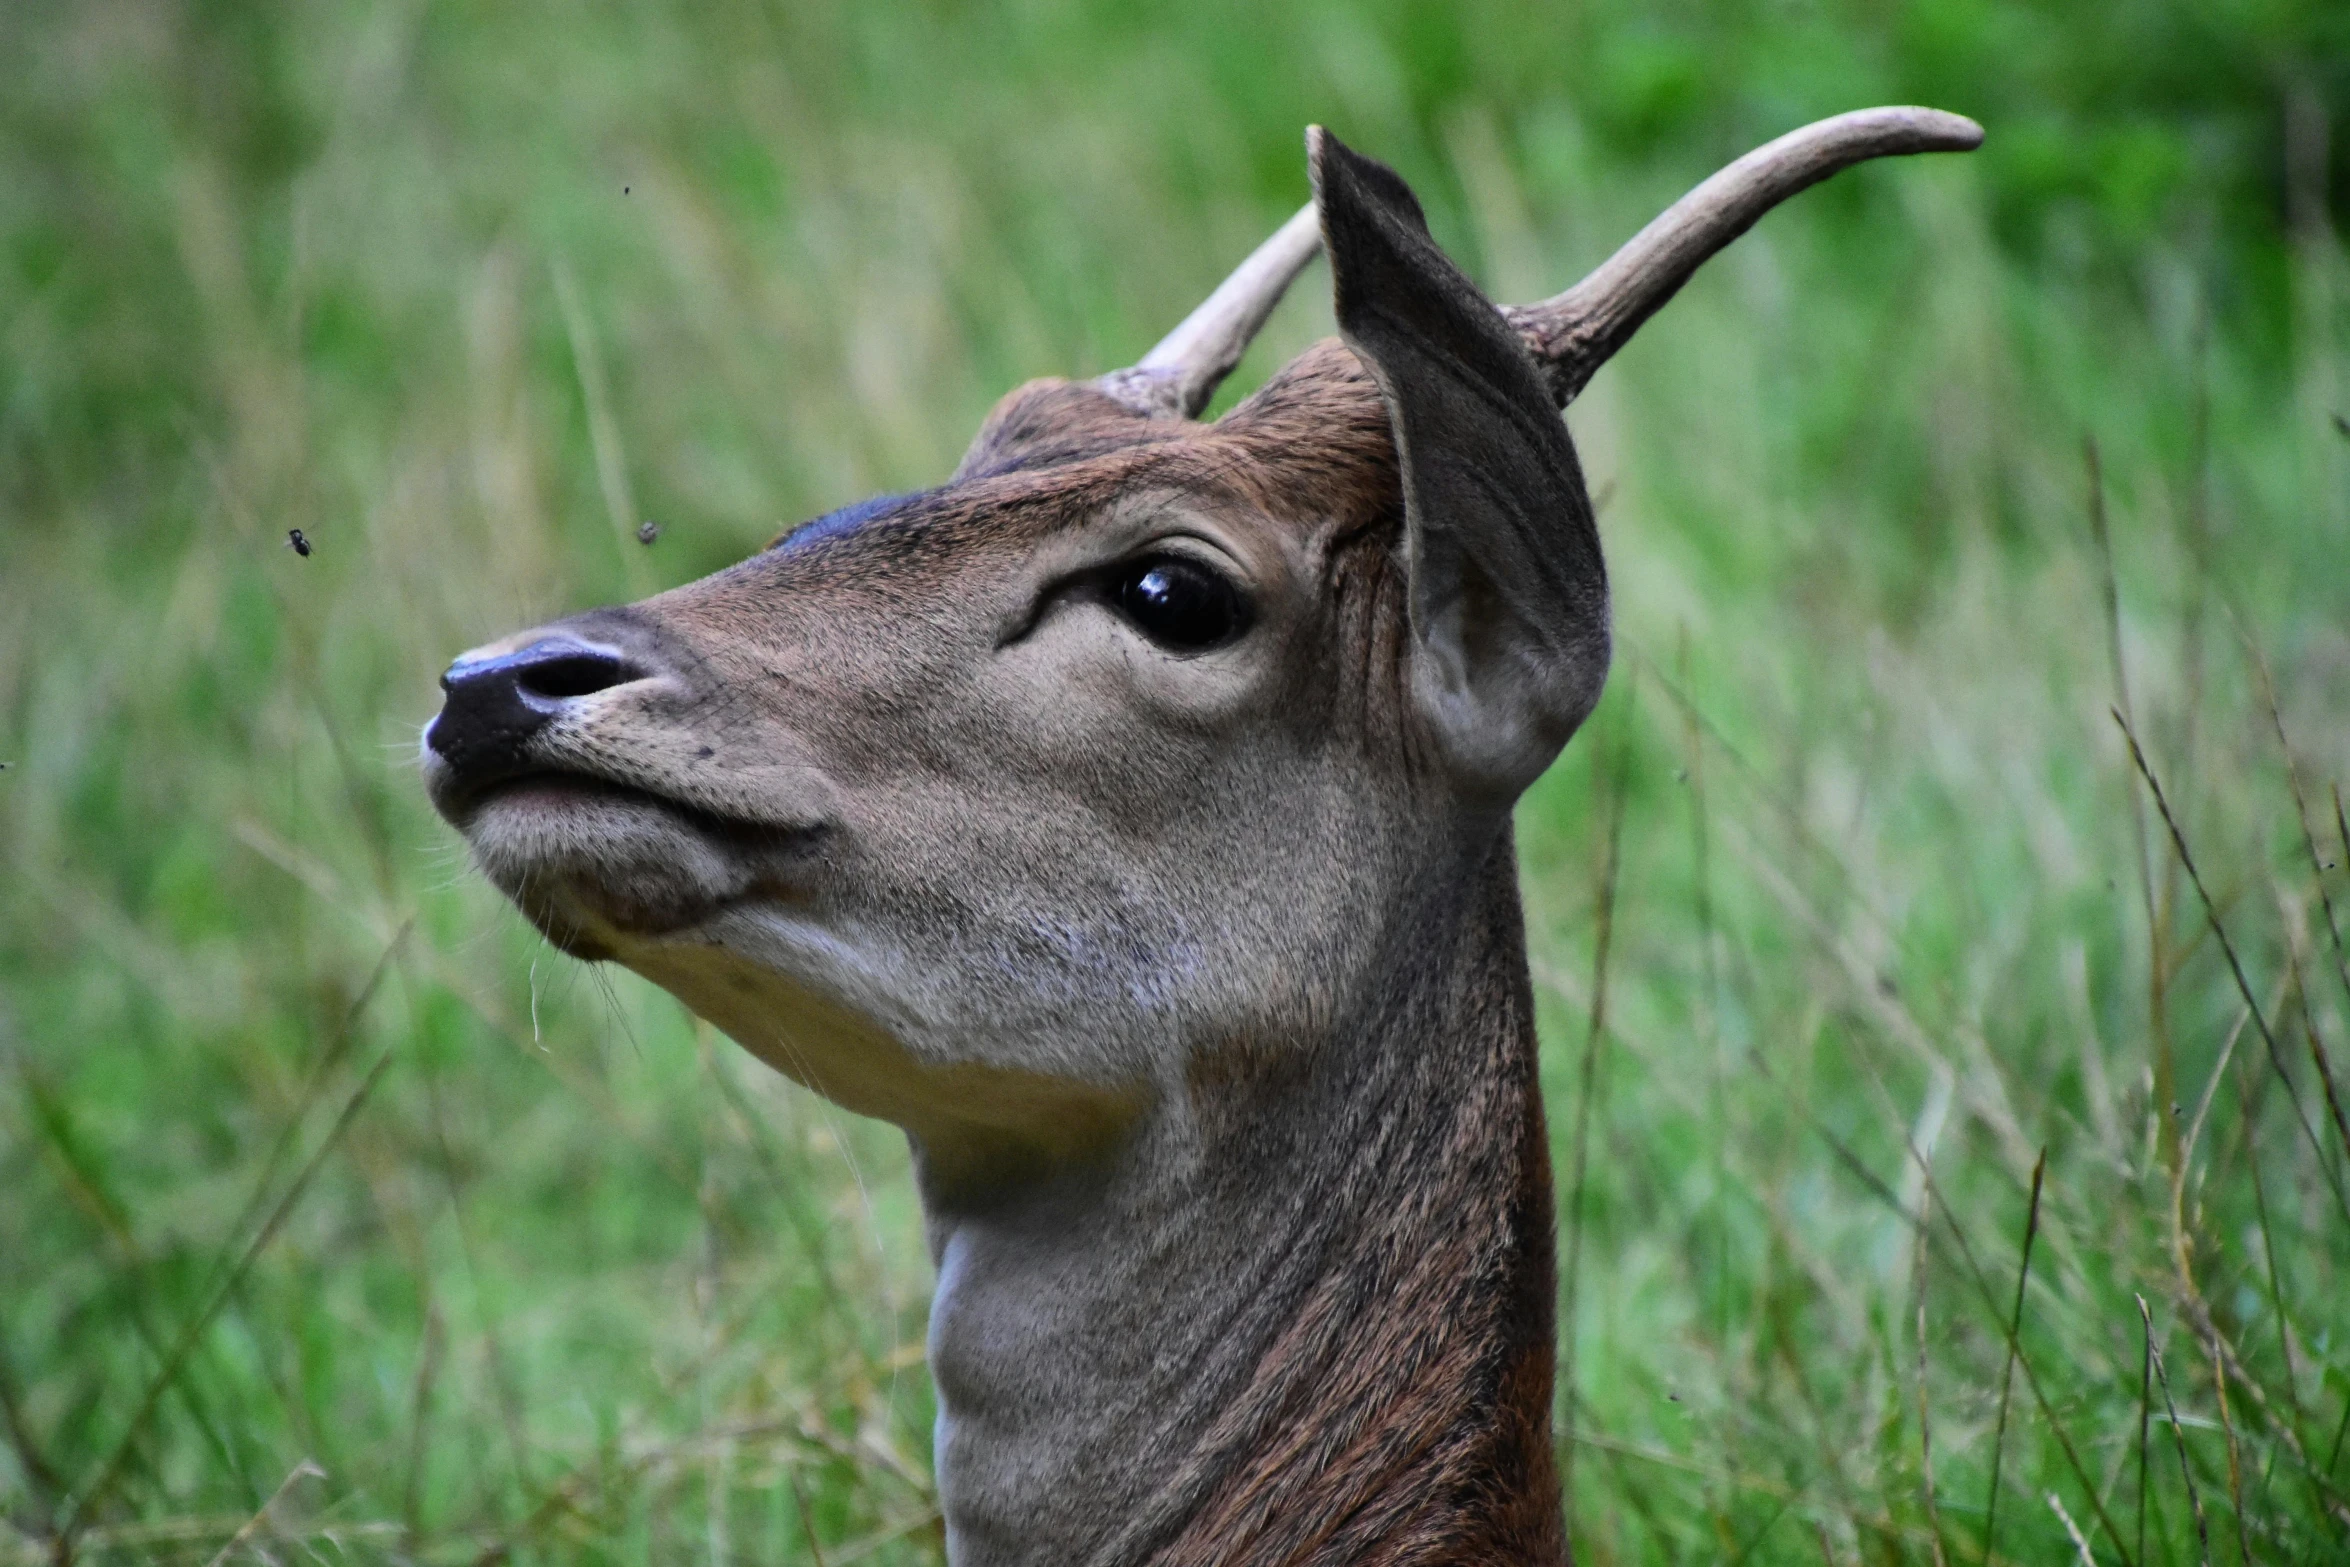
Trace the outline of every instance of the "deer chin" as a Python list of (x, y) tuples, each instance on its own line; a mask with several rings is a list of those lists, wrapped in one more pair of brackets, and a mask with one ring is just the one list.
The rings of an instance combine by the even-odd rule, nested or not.
[(891, 1122), (914, 1136), (932, 1181), (978, 1188), (1094, 1158), (1117, 1142), (1153, 1097), (1140, 1076), (1070, 1069), (1070, 1063), (948, 1044), (960, 1025), (913, 1002), (901, 956), (753, 894), (734, 902), (682, 938), (625, 943), (614, 955), (781, 1073), (855, 1113)]
[(744, 897), (776, 889), (776, 874), (806, 836), (744, 826), (641, 790), (575, 773), (528, 774), (501, 784), (448, 811), (466, 836), (478, 866), (561, 951), (587, 960), (611, 959), (637, 944), (683, 937)]

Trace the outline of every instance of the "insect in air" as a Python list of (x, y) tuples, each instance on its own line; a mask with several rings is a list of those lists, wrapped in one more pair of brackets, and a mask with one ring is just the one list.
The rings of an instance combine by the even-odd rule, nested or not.
[(285, 544), (300, 556), (306, 558), (312, 553), (312, 546), (301, 528), (293, 528), (288, 530)]
[(649, 547), (657, 540), (661, 531), (660, 524), (647, 519), (636, 531), (636, 538), (641, 545)]

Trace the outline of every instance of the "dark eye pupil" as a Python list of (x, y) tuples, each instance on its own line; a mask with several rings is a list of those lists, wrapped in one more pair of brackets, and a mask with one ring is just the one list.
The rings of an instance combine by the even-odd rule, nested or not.
[(1196, 651), (1226, 641), (1243, 629), (1246, 610), (1236, 590), (1221, 577), (1206, 568), (1182, 560), (1160, 559), (1131, 568), (1115, 582), (1113, 595), (1118, 608), (1144, 633), (1168, 648)]

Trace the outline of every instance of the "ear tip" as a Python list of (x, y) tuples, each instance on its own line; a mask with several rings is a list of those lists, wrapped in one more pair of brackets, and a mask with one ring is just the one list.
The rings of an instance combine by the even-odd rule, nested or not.
[(1325, 127), (1317, 123), (1307, 125), (1305, 136), (1310, 181), (1318, 193), (1322, 187), (1325, 174), (1338, 160), (1344, 145)]
[(1357, 206), (1383, 197), (1391, 204), (1394, 198), (1387, 186), (1392, 184), (1417, 211), (1416, 201), (1390, 169), (1350, 146), (1325, 126), (1314, 124), (1306, 129), (1310, 183), (1318, 201)]

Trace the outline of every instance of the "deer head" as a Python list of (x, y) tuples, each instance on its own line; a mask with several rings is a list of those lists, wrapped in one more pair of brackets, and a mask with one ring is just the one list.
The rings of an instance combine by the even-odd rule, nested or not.
[[(1083, 384), (1040, 380), (1007, 396), (945, 484), (821, 516), (735, 568), (632, 606), (582, 614), (463, 654), (423, 748), (427, 786), (487, 874), (560, 949), (636, 969), (800, 1083), (910, 1134), (941, 1276), (933, 1323), (942, 1500), (957, 1561), (1554, 1559), (1561, 1551), (1549, 1450), (1550, 1211), (1508, 813), (1596, 703), (1609, 660), (1607, 585), (1591, 507), (1560, 409), (1699, 264), (1787, 195), (1865, 157), (1976, 145), (1971, 122), (1924, 109), (1883, 109), (1822, 122), (1764, 147), (1696, 189), (1576, 288), (1538, 305), (1497, 309), (1441, 254), (1402, 180), (1319, 130), (1308, 134), (1315, 199), (1139, 365)], [(1213, 425), (1194, 417), (1317, 245), (1331, 257), (1339, 328)]]

